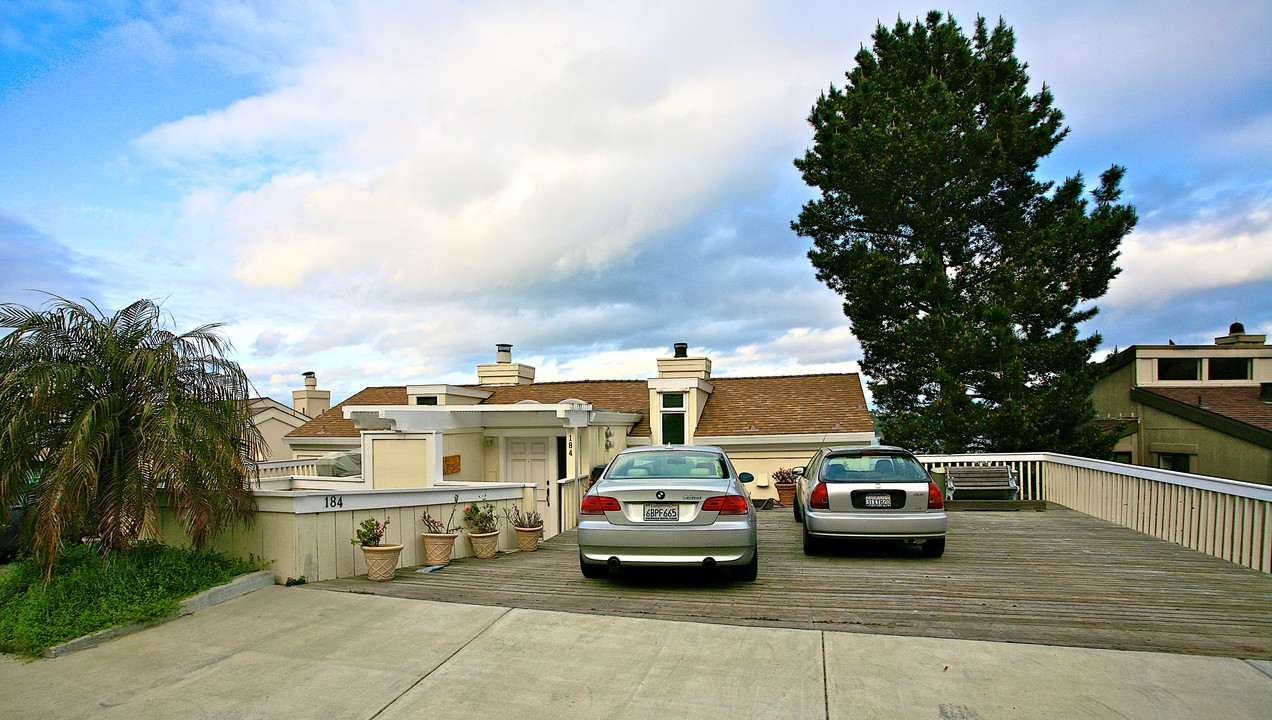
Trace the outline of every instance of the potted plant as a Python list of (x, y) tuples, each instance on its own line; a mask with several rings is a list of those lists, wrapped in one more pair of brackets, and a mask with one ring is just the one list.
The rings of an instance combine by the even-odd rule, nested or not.
[(420, 519), (424, 527), (422, 535), (426, 561), (430, 566), (447, 565), (452, 554), (458, 533), (453, 523), (459, 497), (456, 493), (448, 521), (444, 524), (439, 520), (431, 516), (427, 509), (423, 511)]
[(495, 558), (498, 539), (498, 519), (495, 506), (486, 500), (486, 495), (481, 495), (477, 502), (473, 503), (464, 509), (463, 518), (469, 529), (468, 535), (475, 555), (479, 558)]
[(383, 539), (391, 518), (387, 517), (382, 524), (373, 517), (369, 517), (360, 524), (350, 543), (361, 546), (367, 568), (367, 580), (376, 581), (392, 580), (403, 546), (399, 544), (382, 544)]
[(515, 503), (512, 508), (504, 510), (505, 516), (516, 532), (519, 550), (528, 552), (537, 550), (538, 541), (543, 529), (543, 520), (539, 512), (535, 511), (522, 512)]
[(793, 506), (795, 499), (796, 485), (796, 481), (798, 474), (794, 468), (779, 468), (771, 474), (771, 478), (778, 493), (779, 501), (783, 506)]

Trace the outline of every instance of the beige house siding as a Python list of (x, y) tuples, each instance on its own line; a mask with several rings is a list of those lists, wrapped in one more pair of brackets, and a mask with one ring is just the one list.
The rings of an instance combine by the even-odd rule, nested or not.
[(372, 462), (372, 483), (375, 488), (384, 489), (423, 487), (432, 484), (438, 478), (431, 478), (433, 439), (424, 437), (373, 436), (368, 434), (367, 442), (370, 447)]
[(460, 472), (443, 475), (440, 479), (450, 482), (476, 483), (485, 481), (486, 459), (482, 432), (478, 430), (448, 431), (443, 436), (443, 456), (460, 456)]
[(1116, 417), (1137, 415), (1139, 411), (1138, 403), (1133, 402), (1128, 394), (1135, 382), (1134, 362), (1119, 368), (1099, 381), (1093, 390), (1093, 403), (1099, 415)]
[(1173, 414), (1141, 404), (1141, 429), (1135, 441), (1137, 458), (1142, 465), (1157, 466), (1156, 452), (1182, 452), (1192, 455), (1190, 472), (1197, 474), (1268, 485), (1272, 485), (1272, 452), (1258, 445), (1190, 421)]

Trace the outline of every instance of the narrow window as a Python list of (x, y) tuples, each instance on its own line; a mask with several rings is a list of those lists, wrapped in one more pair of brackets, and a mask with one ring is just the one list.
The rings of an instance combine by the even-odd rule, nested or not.
[(1158, 453), (1158, 468), (1180, 472), (1190, 472), (1190, 455), (1182, 453)]
[(438, 405), (438, 398), (435, 396), (417, 396), (415, 399), (415, 404), (419, 406), (434, 406)]
[(1162, 381), (1196, 381), (1200, 379), (1200, 360), (1196, 358), (1158, 358), (1157, 363), (1157, 380)]
[(1250, 380), (1250, 358), (1233, 358), (1227, 357), (1225, 358), (1208, 358), (1208, 380)]
[(684, 413), (663, 413), (662, 418), (662, 432), (663, 444), (670, 445), (680, 445), (685, 443), (685, 417)]
[(664, 393), (660, 395), (662, 409), (661, 418), (662, 444), (669, 445), (677, 445), (686, 443), (685, 393)]

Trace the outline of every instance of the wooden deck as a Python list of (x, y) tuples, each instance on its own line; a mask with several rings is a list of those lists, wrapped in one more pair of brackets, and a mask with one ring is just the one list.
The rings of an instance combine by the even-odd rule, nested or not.
[(757, 582), (744, 583), (699, 572), (625, 571), (607, 580), (585, 580), (578, 571), (575, 533), (555, 537), (533, 553), (514, 553), (491, 560), (463, 559), (431, 574), (399, 569), (395, 581), (374, 583), (358, 578), (314, 583), (304, 587), (439, 601), (686, 621), (1193, 654), (1272, 660), (1272, 576), (1224, 561), (1053, 504), (1046, 512), (951, 512), (947, 551), (942, 559), (926, 559), (914, 548), (898, 545), (852, 544), (820, 558), (803, 556), (800, 529), (786, 509), (760, 511), (760, 568)]

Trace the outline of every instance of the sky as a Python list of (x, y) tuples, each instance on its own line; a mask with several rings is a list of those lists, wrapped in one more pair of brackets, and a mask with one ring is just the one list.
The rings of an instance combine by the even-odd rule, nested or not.
[[(650, 378), (676, 341), (711, 359), (718, 377), (856, 371), (862, 353), (836, 295), (819, 282), (790, 223), (813, 194), (791, 164), (812, 142), (806, 115), (820, 93), (842, 80), (877, 24), (920, 18), (933, 6), (915, 2), (216, 2), (0, 0), (0, 301), (38, 307), (54, 293), (114, 311), (142, 297), (160, 301), (177, 331), (218, 322), (259, 393), (287, 402), (310, 370), (336, 402), (369, 385), (476, 381), (475, 365), (494, 361), (495, 343), (513, 343), (513, 359), (536, 367), (539, 380)], [(1038, 172), (1055, 181), (1080, 172), (1091, 181), (1112, 164), (1127, 166), (1124, 200), (1136, 205), (1141, 222), (1123, 242), (1117, 276), (1085, 331), (1103, 336), (1102, 353), (1133, 344), (1209, 344), (1238, 320), (1252, 333), (1272, 333), (1272, 2), (1209, 2), (942, 2), (965, 29), (981, 14), (1012, 26), (1035, 89), (1048, 84), (1071, 132)]]

